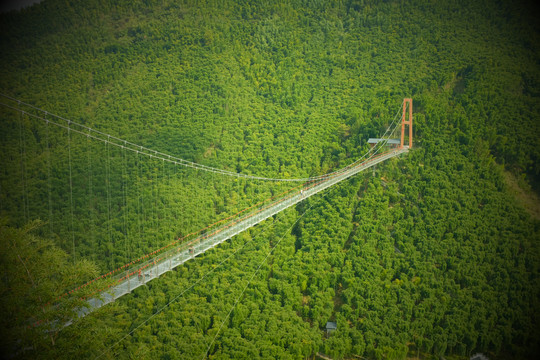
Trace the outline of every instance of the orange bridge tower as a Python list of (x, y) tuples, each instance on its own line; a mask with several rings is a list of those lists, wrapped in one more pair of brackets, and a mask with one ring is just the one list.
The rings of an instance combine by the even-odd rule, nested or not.
[[(405, 98), (403, 102), (403, 111), (401, 125), (401, 140), (400, 145), (402, 149), (405, 145), (405, 125), (408, 125), (409, 130), (408, 143), (408, 149), (412, 148), (413, 144), (413, 118), (412, 113), (413, 109), (412, 98)], [(408, 109), (408, 121), (407, 118), (407, 107)]]

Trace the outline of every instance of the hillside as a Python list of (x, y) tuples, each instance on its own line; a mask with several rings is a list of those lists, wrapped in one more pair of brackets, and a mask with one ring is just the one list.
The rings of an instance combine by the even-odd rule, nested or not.
[[(75, 174), (71, 198), (61, 190), (40, 198), (36, 189), (46, 188), (51, 153), (64, 160), (68, 155), (62, 131), (50, 130), (60, 141), (42, 144), (47, 128), (0, 106), (1, 138), (0, 213), (4, 247), (2, 305), (3, 349), (22, 358), (202, 358), (229, 359), (303, 359), (321, 352), (333, 358), (405, 359), (445, 357), (463, 359), (479, 351), (494, 359), (526, 359), (539, 353), (540, 235), (537, 200), (540, 187), (540, 43), (535, 11), (531, 6), (504, 1), (168, 1), (46, 0), (30, 8), (0, 15), (0, 92), (87, 126), (180, 158), (236, 172), (279, 178), (298, 178), (322, 174), (349, 164), (367, 151), (367, 138), (381, 135), (406, 96), (414, 99), (415, 145), (410, 153), (356, 177), (271, 219), (56, 334), (53, 342), (35, 329), (23, 330), (40, 296), (29, 296), (37, 285), (25, 278), (24, 261), (49, 268), (42, 277), (44, 293), (51, 297), (67, 286), (55, 273), (74, 274), (70, 260), (86, 261), (76, 280), (89, 279), (165, 244), (169, 238), (186, 234), (284, 190), (287, 184), (241, 183), (174, 168), (180, 180), (171, 182), (169, 169), (157, 163), (145, 163), (102, 145), (90, 145), (85, 141), (69, 147), (69, 173)], [(150, 219), (126, 211), (126, 217), (107, 219), (106, 207), (143, 207), (153, 193), (162, 195)], [(137, 246), (111, 246), (111, 228), (145, 235)], [(77, 224), (69, 223), (69, 201), (79, 193), (90, 216), (76, 212)], [(53, 162), (53, 182), (66, 187), (67, 160)], [(86, 195), (90, 172), (125, 180), (90, 184), (92, 191)], [(36, 242), (50, 249), (56, 268), (31, 249)], [(327, 339), (325, 322), (336, 321), (338, 329)], [(9, 296), (26, 285), (28, 299)], [(120, 173), (122, 162), (134, 164), (132, 173)], [(170, 177), (165, 185), (154, 180), (161, 173)], [(46, 222), (41, 226), (27, 223), (33, 216)], [(125, 194), (112, 200), (109, 191)], [(81, 242), (71, 250), (72, 236)], [(166, 214), (181, 211), (180, 219)]]

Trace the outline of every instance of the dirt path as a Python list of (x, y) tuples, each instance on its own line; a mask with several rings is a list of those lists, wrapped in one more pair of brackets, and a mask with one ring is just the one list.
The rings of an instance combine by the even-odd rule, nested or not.
[(520, 186), (519, 181), (514, 175), (509, 172), (505, 171), (504, 174), (504, 179), (510, 191), (516, 198), (519, 204), (521, 204), (528, 213), (535, 219), (540, 220), (540, 197), (533, 190), (529, 189), (524, 189)]

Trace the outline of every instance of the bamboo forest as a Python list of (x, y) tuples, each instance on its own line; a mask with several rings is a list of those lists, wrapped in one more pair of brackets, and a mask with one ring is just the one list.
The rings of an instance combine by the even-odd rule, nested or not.
[(6, 359), (475, 359), (535, 359), (540, 353), (540, 12), (532, 1), (466, 0), (43, 0), (0, 13), (0, 353)]

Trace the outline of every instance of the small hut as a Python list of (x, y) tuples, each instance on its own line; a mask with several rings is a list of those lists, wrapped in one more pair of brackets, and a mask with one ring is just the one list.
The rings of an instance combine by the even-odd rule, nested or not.
[(326, 325), (327, 337), (334, 331), (337, 329), (337, 324), (336, 322), (332, 322), (328, 321)]

